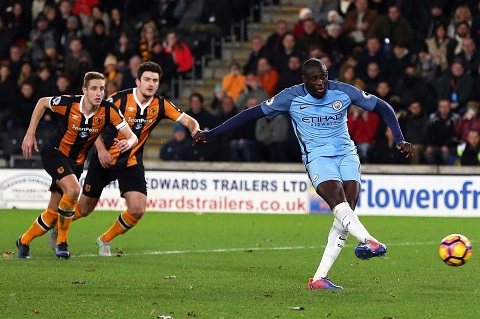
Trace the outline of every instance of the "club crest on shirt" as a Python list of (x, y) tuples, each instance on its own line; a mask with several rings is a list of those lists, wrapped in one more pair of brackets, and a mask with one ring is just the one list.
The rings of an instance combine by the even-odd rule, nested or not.
[(157, 108), (150, 108), (149, 111), (151, 114), (156, 114), (157, 112)]
[(95, 119), (95, 123), (98, 123), (99, 124), (103, 122), (103, 118), (101, 117), (96, 117)]
[(337, 100), (334, 103), (333, 101), (332, 107), (334, 110), (338, 110), (342, 108), (341, 107), (343, 106), (343, 103), (341, 101)]

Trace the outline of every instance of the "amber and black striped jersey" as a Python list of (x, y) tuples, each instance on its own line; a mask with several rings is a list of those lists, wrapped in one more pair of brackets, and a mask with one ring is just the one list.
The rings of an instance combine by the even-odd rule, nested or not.
[(113, 158), (110, 169), (119, 169), (142, 163), (144, 146), (148, 137), (151, 132), (162, 119), (168, 118), (176, 122), (184, 113), (177, 108), (174, 104), (160, 96), (154, 95), (148, 102), (143, 105), (138, 100), (135, 95), (137, 88), (133, 88), (120, 91), (112, 95), (108, 100), (113, 102), (120, 110), (123, 114), (126, 121), (138, 139), (138, 144), (128, 151), (121, 153), (114, 146), (114, 138), (123, 139), (123, 135), (117, 131), (110, 129), (105, 130), (102, 134), (103, 141)]
[(75, 161), (77, 165), (84, 165), (88, 151), (95, 141), (105, 128), (110, 127), (117, 131), (121, 129), (127, 125), (126, 121), (116, 106), (106, 100), (102, 100), (99, 109), (86, 117), (82, 110), (83, 95), (76, 96), (55, 96), (50, 99), (50, 108), (54, 112), (62, 115), (54, 135), (49, 142), (63, 154)]

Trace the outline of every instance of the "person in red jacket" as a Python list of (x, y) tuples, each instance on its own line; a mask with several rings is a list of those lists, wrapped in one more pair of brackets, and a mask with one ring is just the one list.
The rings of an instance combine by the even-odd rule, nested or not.
[(165, 43), (164, 44), (164, 48), (165, 52), (172, 55), (175, 62), (177, 66), (179, 73), (185, 73), (191, 70), (193, 63), (193, 56), (189, 47), (184, 41), (178, 38), (175, 32), (169, 32), (166, 37)]

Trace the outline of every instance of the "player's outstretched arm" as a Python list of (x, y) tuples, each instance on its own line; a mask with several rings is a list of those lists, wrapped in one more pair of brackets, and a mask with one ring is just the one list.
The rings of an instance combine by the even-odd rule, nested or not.
[(45, 111), (45, 109), (50, 107), (50, 103), (51, 97), (44, 97), (39, 99), (36, 105), (32, 114), (30, 122), (22, 144), (22, 152), (25, 158), (29, 159), (32, 155), (32, 147), (38, 152), (39, 150), (37, 142), (35, 138), (35, 133), (38, 125)]

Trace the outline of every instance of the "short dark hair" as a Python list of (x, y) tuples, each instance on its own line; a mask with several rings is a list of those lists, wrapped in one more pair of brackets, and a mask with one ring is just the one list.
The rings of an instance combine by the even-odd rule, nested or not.
[(191, 94), (189, 98), (189, 101), (190, 103), (193, 97), (197, 97), (203, 105), (204, 99), (204, 98), (200, 93), (196, 92), (195, 92)]
[(90, 81), (93, 80), (105, 80), (105, 76), (101, 73), (92, 71), (91, 72), (87, 72), (84, 77), (84, 82), (83, 86), (86, 87), (88, 87)]
[(151, 72), (157, 73), (159, 74), (159, 78), (161, 78), (162, 74), (162, 70), (159, 64), (156, 63), (151, 61), (147, 61), (142, 63), (141, 63), (137, 71), (137, 78), (140, 79), (144, 72), (150, 71)]
[(302, 69), (302, 75), (306, 76), (308, 71), (306, 70), (310, 70), (312, 68), (316, 67), (321, 68), (327, 77), (328, 77), (328, 71), (327, 67), (323, 61), (319, 59), (315, 58), (310, 58), (304, 62)]

